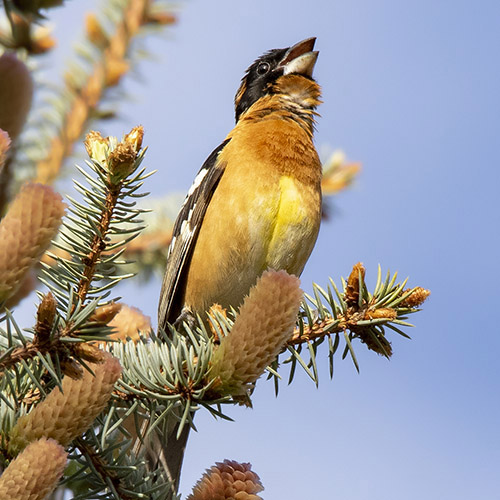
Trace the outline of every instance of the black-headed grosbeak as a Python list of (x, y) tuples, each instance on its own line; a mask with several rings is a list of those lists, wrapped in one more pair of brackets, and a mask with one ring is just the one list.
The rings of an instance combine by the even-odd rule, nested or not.
[(288, 48), (271, 50), (255, 61), (248, 69), (235, 96), (236, 125), (221, 145), (214, 150), (202, 166), (187, 195), (174, 226), (159, 303), (159, 326), (167, 330), (167, 323), (178, 323), (198, 313), (203, 319), (207, 310), (216, 303), (225, 308), (237, 308), (263, 271), (270, 268), (300, 275), (313, 248), (318, 234), (321, 216), (321, 164), (313, 143), (315, 109), (320, 102), (320, 87), (311, 76), (319, 53), (313, 50), (316, 38), (308, 38)]
[[(168, 331), (167, 323), (178, 325), (198, 314), (203, 318), (213, 304), (237, 308), (263, 271), (270, 268), (300, 275), (315, 244), (321, 220), (321, 164), (313, 143), (315, 109), (320, 102), (320, 88), (311, 76), (319, 52), (313, 51), (316, 38), (309, 38), (289, 48), (271, 50), (258, 59), (248, 68), (235, 97), (236, 125), (222, 144), (211, 153), (194, 180), (175, 222), (160, 299), (158, 325)], [(182, 454), (189, 430), (187, 425), (176, 440), (177, 428), (172, 429), (164, 447), (160, 441), (150, 447), (151, 456), (164, 467), (175, 485), (179, 479)]]

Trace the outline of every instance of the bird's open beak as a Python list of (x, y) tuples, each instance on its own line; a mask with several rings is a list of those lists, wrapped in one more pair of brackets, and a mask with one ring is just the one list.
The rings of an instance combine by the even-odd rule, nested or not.
[(312, 77), (313, 72), (316, 61), (320, 51), (313, 51), (316, 39), (315, 36), (302, 41), (289, 48), (284, 57), (280, 63), (280, 66), (284, 68), (284, 74), (296, 73), (311, 77)]

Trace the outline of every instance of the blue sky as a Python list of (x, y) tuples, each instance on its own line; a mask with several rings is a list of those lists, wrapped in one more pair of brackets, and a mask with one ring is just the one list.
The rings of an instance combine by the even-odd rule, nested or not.
[[(286, 46), (315, 35), (320, 53), (315, 74), (325, 96), (315, 142), (322, 153), (341, 147), (351, 160), (363, 162), (363, 169), (354, 187), (336, 198), (332, 219), (323, 225), (319, 240), (302, 278), (303, 288), (347, 275), (355, 262), (365, 263), (369, 282), (373, 285), (378, 264), (410, 277), (410, 284), (430, 288), (433, 293), (421, 312), (413, 317), (412, 341), (392, 336), (394, 355), (390, 362), (356, 345), (362, 373), (357, 374), (350, 360), (336, 360), (334, 381), (328, 380), (326, 351), (319, 362), (323, 367), (319, 390), (303, 375), (275, 399), (272, 385), (261, 380), (254, 395), (254, 409), (231, 409), (235, 423), (217, 421), (200, 411), (197, 416), (198, 432), (189, 439), (181, 489), (187, 493), (206, 467), (225, 458), (251, 462), (265, 485), (264, 499), (418, 500), (500, 498), (499, 374), (497, 356), (500, 347), (499, 330), (496, 322), (498, 273), (500, 71), (497, 59), (500, 42), (500, 3), (496, 1), (454, 1), (338, 0), (310, 2), (257, 0), (252, 2), (192, 0), (177, 4), (179, 23), (162, 34), (149, 36), (143, 41), (155, 59), (142, 61), (123, 87), (134, 99), (121, 101), (121, 120), (105, 124), (103, 131), (118, 136), (140, 122), (145, 126), (149, 168), (159, 170), (147, 187), (155, 197), (186, 191), (203, 161), (233, 127), (233, 97), (245, 68), (265, 50)], [(66, 44), (81, 27), (81, 13), (93, 3), (71, 2), (51, 15), (62, 41), (54, 68), (69, 54)], [(121, 289), (124, 299), (155, 318), (160, 278), (140, 289), (128, 284)]]

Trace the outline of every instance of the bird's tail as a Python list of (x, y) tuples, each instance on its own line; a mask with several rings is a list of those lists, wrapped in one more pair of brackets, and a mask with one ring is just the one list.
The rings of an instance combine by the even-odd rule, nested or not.
[(189, 425), (185, 425), (178, 436), (179, 426), (177, 422), (173, 429), (169, 430), (167, 434), (154, 431), (152, 437), (146, 447), (146, 459), (148, 466), (153, 470), (157, 470), (161, 467), (162, 476), (172, 484), (172, 499), (177, 492), (179, 485), (182, 465), (186, 446), (190, 429)]
[[(155, 471), (159, 471), (156, 481), (161, 481), (170, 483), (171, 489), (169, 496), (164, 500), (172, 500), (177, 499), (177, 492), (179, 485), (182, 465), (186, 446), (190, 430), (190, 426), (187, 422), (179, 432), (180, 426), (179, 422), (166, 419), (165, 422), (158, 425), (148, 433), (148, 428), (150, 424), (149, 420), (144, 420), (140, 429), (141, 438), (137, 437), (137, 432), (130, 432), (136, 435), (134, 450), (136, 456), (143, 454), (146, 464), (147, 471), (151, 473)], [(128, 431), (133, 431), (130, 427)], [(134, 426), (136, 430), (139, 427)]]

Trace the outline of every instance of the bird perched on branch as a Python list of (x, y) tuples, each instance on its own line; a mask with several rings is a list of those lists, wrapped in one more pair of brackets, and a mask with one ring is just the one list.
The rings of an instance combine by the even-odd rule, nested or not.
[[(191, 322), (198, 314), (203, 320), (211, 306), (216, 303), (225, 308), (239, 306), (265, 269), (284, 270), (291, 274), (300, 275), (316, 241), (321, 218), (321, 164), (313, 143), (315, 110), (320, 102), (320, 88), (311, 76), (319, 53), (314, 50), (315, 38), (308, 38), (289, 48), (271, 50), (258, 59), (248, 68), (235, 97), (236, 125), (221, 145), (214, 150), (202, 166), (187, 195), (174, 226), (159, 303), (158, 326), (168, 332), (168, 323), (181, 327), (184, 320)], [(148, 455), (154, 470), (160, 463), (175, 490), (178, 484), (184, 449), (190, 428), (186, 424), (178, 436), (178, 422), (174, 423), (149, 444)]]
[(221, 145), (214, 150), (202, 166), (187, 195), (174, 226), (160, 298), (158, 324), (167, 331), (167, 323), (179, 324), (199, 314), (202, 319), (213, 304), (237, 308), (263, 271), (269, 268), (300, 276), (316, 241), (321, 217), (321, 164), (313, 143), (315, 110), (320, 102), (320, 87), (311, 76), (319, 53), (313, 50), (316, 38), (308, 38), (288, 48), (271, 50), (258, 59), (248, 68), (235, 97), (236, 125)]

